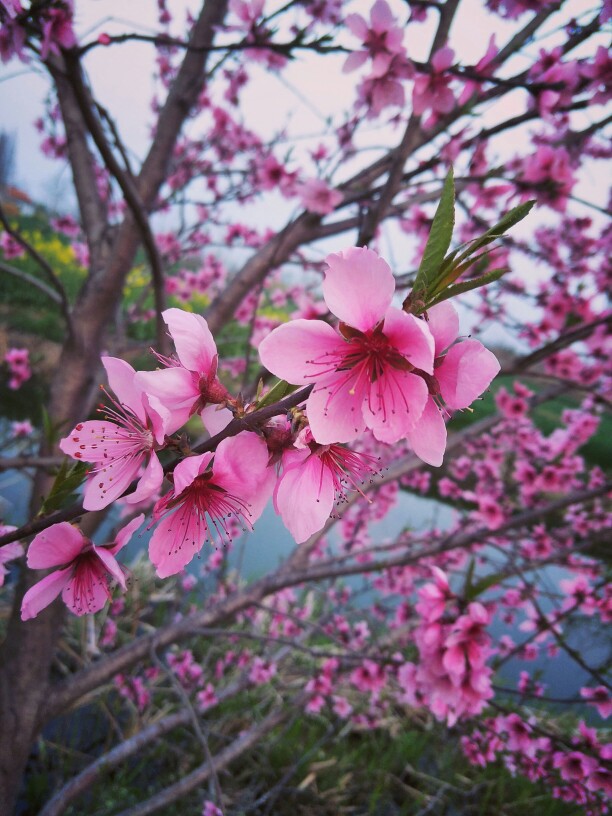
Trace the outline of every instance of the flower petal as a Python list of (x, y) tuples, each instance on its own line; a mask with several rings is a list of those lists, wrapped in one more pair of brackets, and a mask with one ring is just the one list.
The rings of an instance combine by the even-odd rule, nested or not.
[(347, 380), (345, 372), (337, 372), (316, 384), (307, 401), (306, 409), (312, 434), (315, 440), (321, 444), (332, 444), (336, 442), (350, 442), (362, 434), (366, 427), (362, 412), (362, 407), (366, 394), (365, 387), (354, 382), (355, 378)]
[(444, 419), (434, 400), (430, 397), (421, 416), (413, 430), (408, 433), (408, 439), (416, 455), (426, 463), (436, 467), (441, 466), (446, 445), (447, 434)]
[(285, 525), (293, 536), (297, 543), (301, 543), (323, 527), (332, 512), (335, 494), (331, 471), (323, 465), (321, 458), (311, 454), (306, 460), (287, 469), (277, 484), (274, 496), (275, 506)]
[(110, 387), (122, 405), (126, 406), (145, 424), (146, 418), (142, 403), (142, 392), (135, 382), (136, 373), (132, 366), (122, 359), (111, 357), (101, 357), (106, 372)]
[(429, 374), (433, 373), (434, 350), (435, 346), (434, 339), (425, 321), (394, 307), (390, 307), (386, 312), (383, 332), (392, 346), (396, 348), (415, 367)]
[(136, 503), (152, 497), (158, 492), (163, 481), (164, 475), (162, 467), (156, 454), (151, 452), (148, 464), (139, 480), (135, 492), (126, 496), (125, 501), (130, 504)]
[(62, 598), (67, 607), (77, 616), (96, 612), (104, 607), (110, 597), (105, 566), (100, 560), (96, 559), (92, 553), (90, 557), (82, 560), (77, 566), (72, 577), (67, 582), (62, 592)]
[(125, 577), (120, 565), (108, 548), (94, 546), (93, 551), (100, 560), (104, 568), (117, 582), (122, 588), (124, 591), (126, 588)]
[(76, 558), (82, 551), (87, 541), (81, 531), (68, 522), (62, 522), (53, 525), (35, 536), (28, 549), (27, 556), (27, 564), (30, 569), (45, 569), (68, 564)]
[(349, 248), (341, 252), (327, 256), (326, 261), (328, 267), (323, 284), (324, 299), (330, 310), (334, 314), (343, 322), (364, 332), (373, 328), (383, 317), (392, 300), (395, 289), (395, 280), (388, 264), (373, 251), (367, 248)]
[(175, 467), (173, 475), (174, 477), (174, 492), (177, 496), (192, 484), (196, 477), (202, 474), (207, 468), (213, 457), (213, 453), (206, 453), (193, 457), (188, 457), (183, 460)]
[(215, 359), (217, 355), (216, 345), (207, 323), (203, 317), (177, 308), (169, 308), (162, 313), (174, 342), (178, 358), (186, 369), (206, 375), (216, 372), (216, 366)]
[(213, 465), (214, 482), (231, 494), (248, 503), (248, 521), (251, 525), (258, 519), (271, 496), (276, 480), (275, 470), (268, 467), (269, 453), (267, 446), (263, 439), (253, 433), (244, 431), (236, 436), (223, 440), (218, 446)]
[(313, 320), (297, 319), (276, 328), (260, 343), (258, 351), (263, 365), (274, 375), (295, 385), (308, 384), (323, 376), (328, 366), (325, 359), (329, 356), (337, 357), (337, 351), (345, 343), (332, 327), (323, 321)]
[(229, 409), (215, 404), (206, 406), (199, 414), (205, 427), (210, 436), (214, 436), (225, 428), (233, 418), (233, 414)]
[(105, 548), (112, 554), (115, 555), (128, 543), (132, 536), (141, 525), (145, 517), (145, 513), (141, 513), (121, 528), (116, 534), (114, 542)]
[(123, 494), (137, 477), (141, 466), (145, 459), (146, 455), (144, 452), (131, 458), (117, 459), (110, 462), (91, 474), (88, 478), (85, 487), (83, 501), (83, 507), (87, 510), (98, 510), (108, 506)]
[(427, 324), (430, 331), (434, 338), (435, 344), (435, 356), (437, 357), (443, 353), (457, 339), (459, 332), (459, 318), (456, 310), (450, 302), (445, 301), (427, 310), (428, 319)]
[(139, 371), (136, 376), (136, 381), (147, 394), (157, 398), (171, 414), (171, 418), (165, 430), (166, 434), (171, 434), (187, 422), (191, 414), (191, 410), (200, 395), (194, 375), (185, 368), (175, 366), (165, 369), (160, 369), (148, 372)]
[(37, 616), (39, 612), (53, 602), (61, 593), (74, 570), (73, 565), (62, 570), (55, 571), (38, 582), (27, 591), (22, 601), (21, 612), (21, 617), (24, 622)]
[(388, 368), (370, 387), (370, 395), (363, 405), (363, 413), (366, 424), (373, 432), (378, 441), (392, 444), (407, 436), (414, 427), (424, 410), (428, 397), (428, 389), (423, 379), (419, 376), (406, 372)]
[(194, 511), (191, 504), (186, 503), (179, 506), (174, 513), (162, 519), (155, 530), (149, 543), (149, 558), (156, 568), (158, 576), (162, 578), (178, 573), (186, 566), (201, 549), (208, 536), (208, 527), (205, 517)]
[(444, 357), (442, 363), (435, 371), (443, 399), (448, 407), (456, 410), (466, 408), (478, 397), (484, 392), (500, 369), (500, 365), (494, 354), (487, 349), (477, 340), (467, 340), (453, 346)]

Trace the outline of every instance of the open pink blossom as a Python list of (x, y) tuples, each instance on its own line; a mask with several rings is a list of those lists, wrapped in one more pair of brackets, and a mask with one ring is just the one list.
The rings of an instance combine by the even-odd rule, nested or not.
[[(159, 358), (166, 368), (150, 372), (137, 372), (136, 381), (141, 388), (158, 399), (172, 413), (167, 433), (172, 433), (179, 428), (195, 413), (200, 413), (205, 424), (208, 419), (214, 421), (212, 415), (230, 395), (217, 378), (218, 355), (216, 345), (205, 319), (198, 315), (175, 308), (164, 310), (163, 316), (174, 342), (178, 359)], [(207, 412), (202, 416), (203, 408)]]
[(154, 509), (154, 522), (159, 522), (150, 541), (149, 554), (159, 576), (163, 578), (180, 572), (200, 550), (206, 541), (211, 540), (221, 544), (232, 539), (228, 521), (233, 518), (251, 529), (271, 495), (276, 476), (273, 468), (268, 468), (269, 452), (264, 440), (252, 433), (243, 432), (235, 437), (225, 439), (218, 446), (215, 454), (209, 453), (184, 459), (174, 468), (174, 488), (158, 501)]
[(336, 206), (342, 201), (343, 197), (342, 193), (334, 189), (325, 181), (321, 179), (309, 179), (299, 186), (297, 191), (300, 197), (301, 202), (305, 209), (321, 215), (325, 215), (333, 211)]
[[(18, 542), (12, 542), (0, 548), (0, 586), (3, 586), (5, 577), (8, 573), (8, 570), (5, 566), (8, 562), (21, 557), (24, 553), (22, 544)], [(16, 529), (14, 526), (6, 525), (0, 525), (0, 535), (10, 532)]]
[(67, 522), (56, 523), (35, 537), (29, 547), (27, 557), (27, 565), (33, 569), (61, 568), (49, 574), (28, 590), (22, 601), (21, 616), (24, 621), (36, 617), (40, 611), (53, 602), (61, 592), (64, 603), (76, 616), (99, 611), (111, 596), (109, 581), (114, 579), (124, 591), (126, 587), (124, 574), (115, 556), (125, 546), (144, 519), (143, 513), (131, 521), (118, 532), (113, 543), (97, 547), (78, 529)]
[(427, 402), (428, 390), (424, 380), (415, 370), (433, 375), (434, 340), (425, 321), (416, 318), (391, 305), (396, 282), (387, 263), (368, 248), (349, 248), (343, 252), (328, 256), (323, 291), (327, 306), (340, 320), (339, 331), (318, 320), (296, 320), (276, 328), (260, 344), (259, 351), (263, 364), (274, 374), (296, 385), (315, 383), (307, 402), (307, 414), (314, 439), (323, 445), (354, 440), (368, 427), (381, 442), (395, 443), (413, 429)]
[(366, 478), (370, 478), (377, 473), (377, 460), (372, 456), (356, 452), (337, 444), (321, 445), (314, 441), (311, 431), (307, 428), (299, 436), (295, 448), (283, 453), (283, 472), (274, 490), (274, 501), (275, 509), (297, 542), (301, 543), (323, 527), (332, 512), (334, 503), (347, 500), (347, 490), (353, 488), (359, 491)]
[(435, 342), (435, 353), (434, 376), (427, 379), (430, 395), (423, 411), (413, 428), (409, 430), (407, 436), (416, 454), (424, 461), (434, 466), (441, 466), (446, 445), (446, 427), (442, 413), (435, 400), (443, 400), (447, 410), (458, 410), (466, 408), (484, 392), (500, 369), (498, 359), (477, 340), (466, 340), (455, 344), (459, 333), (459, 319), (456, 311), (450, 303), (444, 302), (428, 310), (428, 325)]
[(87, 421), (76, 425), (69, 435), (60, 441), (60, 449), (71, 457), (96, 464), (87, 480), (84, 493), (83, 505), (86, 510), (102, 509), (120, 497), (145, 466), (136, 490), (125, 499), (132, 504), (151, 497), (159, 488), (163, 479), (163, 471), (155, 449), (163, 446), (170, 417), (168, 412), (156, 398), (145, 393), (135, 382), (135, 371), (128, 363), (117, 358), (103, 357), (102, 361), (111, 387), (118, 399), (110, 409), (103, 409), (108, 419)]
[(372, 68), (375, 75), (380, 76), (385, 73), (393, 56), (397, 54), (404, 54), (405, 50), (402, 44), (404, 29), (396, 24), (396, 20), (386, 0), (376, 0), (370, 11), (370, 24), (367, 23), (361, 15), (354, 13), (346, 17), (345, 24), (352, 34), (362, 41), (364, 49), (350, 53), (343, 67), (343, 72), (349, 72), (361, 66), (370, 57), (372, 61)]

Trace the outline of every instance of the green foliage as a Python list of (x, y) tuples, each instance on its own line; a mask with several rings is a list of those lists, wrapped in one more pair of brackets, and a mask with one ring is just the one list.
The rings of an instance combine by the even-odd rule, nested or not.
[(82, 462), (73, 462), (66, 458), (63, 461), (55, 478), (54, 482), (48, 494), (43, 501), (39, 514), (43, 516), (54, 511), (59, 510), (77, 500), (77, 490), (84, 480), (87, 472), (87, 465)]
[(405, 311), (418, 315), (435, 305), (459, 294), (481, 287), (499, 279), (507, 270), (502, 268), (493, 270), (473, 279), (456, 283), (459, 278), (471, 268), (486, 260), (491, 250), (480, 251), (499, 238), (528, 214), (535, 202), (529, 201), (514, 208), (507, 213), (492, 227), (478, 237), (458, 247), (447, 255), (451, 241), (455, 218), (454, 208), (455, 202), (454, 175), (451, 167), (445, 180), (439, 204), (435, 214), (430, 232), (412, 290), (404, 302), (403, 307)]

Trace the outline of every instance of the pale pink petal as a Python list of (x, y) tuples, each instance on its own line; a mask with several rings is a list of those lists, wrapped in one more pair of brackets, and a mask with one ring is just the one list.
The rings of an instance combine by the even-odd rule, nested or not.
[(326, 261), (328, 267), (323, 284), (324, 299), (331, 312), (343, 322), (364, 332), (373, 328), (383, 317), (392, 300), (395, 289), (395, 281), (389, 265), (373, 251), (367, 248), (349, 248), (341, 252), (327, 256)]
[(132, 536), (141, 525), (146, 515), (142, 513), (129, 522), (118, 531), (115, 537), (114, 543), (106, 548), (111, 554), (115, 555), (128, 543)]
[(189, 419), (193, 405), (198, 399), (200, 395), (197, 385), (197, 378), (185, 368), (179, 366), (148, 372), (137, 372), (136, 381), (148, 395), (156, 396), (172, 415), (166, 430), (166, 434), (171, 434), (183, 425)]
[(102, 362), (107, 374), (110, 387), (122, 405), (126, 406), (145, 424), (146, 416), (142, 404), (141, 389), (135, 382), (136, 373), (132, 366), (122, 359), (111, 357), (102, 357)]
[(117, 582), (122, 588), (124, 590), (126, 589), (125, 576), (119, 564), (112, 553), (111, 553), (109, 548), (93, 546), (93, 551), (102, 563), (105, 569)]
[(407, 436), (414, 427), (424, 410), (428, 397), (428, 389), (422, 377), (406, 372), (388, 368), (370, 387), (370, 396), (363, 404), (363, 413), (366, 424), (373, 432), (378, 441), (392, 444)]
[(200, 416), (204, 425), (210, 436), (214, 436), (224, 430), (234, 417), (231, 411), (227, 408), (215, 404), (206, 406), (200, 413)]
[(153, 533), (149, 545), (149, 558), (156, 568), (158, 576), (164, 578), (179, 572), (186, 566), (201, 549), (208, 536), (208, 527), (205, 517), (194, 511), (193, 507), (187, 503), (178, 507), (176, 512), (162, 519)]
[(199, 315), (187, 312), (177, 308), (169, 308), (162, 313), (174, 342), (178, 358), (184, 367), (188, 370), (205, 374), (216, 373), (215, 359), (217, 355), (217, 350), (215, 342), (205, 319)]
[(484, 392), (501, 368), (495, 355), (483, 346), (478, 340), (467, 340), (453, 346), (445, 356), (441, 365), (437, 368), (435, 373), (439, 384), (442, 396), (447, 406), (452, 409), (462, 409), (467, 407), (479, 396)]
[(390, 65), (393, 59), (392, 55), (384, 52), (380, 52), (373, 57), (371, 71), (367, 79), (379, 79), (388, 73)]
[(213, 457), (213, 453), (205, 453), (198, 456), (193, 456), (183, 459), (175, 468), (173, 473), (174, 481), (174, 494), (178, 495), (191, 485), (197, 476), (202, 475), (210, 463)]
[(68, 564), (72, 561), (81, 553), (86, 542), (81, 531), (68, 522), (62, 522), (53, 525), (35, 536), (28, 549), (27, 558), (27, 566), (33, 569), (45, 569)]
[(408, 439), (416, 455), (425, 462), (433, 466), (438, 467), (442, 464), (446, 443), (447, 434), (444, 419), (433, 398), (429, 398), (422, 414), (414, 429), (408, 433)]
[(141, 467), (146, 457), (145, 452), (130, 458), (114, 460), (89, 476), (86, 482), (83, 499), (83, 507), (87, 510), (99, 510), (107, 506), (123, 495), (137, 477)]
[(376, 0), (370, 11), (370, 18), (373, 30), (377, 32), (383, 32), (388, 30), (394, 26), (395, 19), (386, 0)]
[(162, 483), (164, 476), (163, 469), (156, 454), (151, 452), (148, 464), (139, 480), (135, 492), (125, 497), (125, 501), (130, 504), (134, 504), (149, 498), (157, 494)]
[(37, 616), (39, 612), (50, 604), (59, 596), (74, 571), (74, 567), (71, 566), (65, 569), (56, 571), (45, 577), (27, 591), (22, 601), (21, 612), (21, 618), (25, 621), (33, 618)]
[(339, 372), (318, 382), (308, 398), (306, 409), (313, 437), (319, 444), (332, 444), (336, 442), (348, 442), (354, 440), (365, 431), (365, 423), (362, 412), (362, 407), (366, 394), (365, 385), (354, 386), (353, 379), (344, 384), (346, 372)]
[(69, 435), (60, 441), (59, 446), (64, 453), (72, 457), (83, 461), (96, 463), (105, 461), (114, 455), (113, 449), (124, 445), (127, 437), (125, 429), (113, 422), (106, 420), (92, 420), (78, 424)]
[(245, 501), (248, 505), (247, 519), (251, 525), (258, 519), (271, 496), (276, 480), (275, 470), (268, 467), (269, 453), (267, 446), (262, 438), (251, 432), (242, 432), (236, 436), (223, 440), (218, 446), (213, 464), (214, 482), (231, 494)]
[(351, 32), (355, 36), (363, 41), (367, 37), (369, 29), (365, 19), (359, 14), (354, 13), (348, 15), (345, 19), (345, 25)]
[(0, 547), (0, 563), (5, 563), (11, 560), (21, 557), (24, 553), (23, 545), (17, 541)]
[(91, 553), (90, 557), (79, 562), (72, 576), (66, 584), (62, 592), (62, 598), (67, 607), (77, 616), (96, 612), (103, 608), (110, 597), (110, 593), (104, 564)]
[(276, 328), (260, 343), (258, 351), (263, 365), (274, 375), (295, 385), (308, 384), (321, 377), (330, 366), (326, 363), (327, 356), (337, 360), (338, 350), (343, 348), (345, 344), (332, 327), (322, 321), (314, 320), (297, 319)]
[(425, 321), (407, 313), (395, 307), (390, 307), (386, 312), (383, 332), (393, 346), (415, 367), (429, 374), (433, 373), (434, 350), (435, 346), (434, 339)]
[(319, 456), (311, 455), (305, 461), (286, 470), (277, 485), (274, 496), (275, 506), (285, 525), (298, 544), (305, 541), (314, 533), (322, 528), (332, 512), (335, 494), (332, 475), (329, 469), (325, 468)]
[(349, 54), (343, 66), (343, 73), (348, 73), (360, 67), (365, 63), (368, 57), (368, 52), (361, 50), (359, 51), (354, 51)]
[(454, 58), (454, 50), (448, 46), (444, 46), (436, 51), (432, 59), (432, 64), (436, 72), (442, 72), (452, 65)]
[(157, 397), (142, 392), (142, 401), (146, 414), (150, 421), (150, 426), (156, 441), (159, 445), (163, 444), (170, 425), (172, 420), (171, 413), (162, 403)]
[(427, 324), (430, 331), (434, 338), (435, 344), (435, 356), (437, 357), (450, 346), (456, 340), (459, 333), (459, 318), (456, 310), (450, 302), (446, 301), (427, 309), (427, 313), (428, 319)]

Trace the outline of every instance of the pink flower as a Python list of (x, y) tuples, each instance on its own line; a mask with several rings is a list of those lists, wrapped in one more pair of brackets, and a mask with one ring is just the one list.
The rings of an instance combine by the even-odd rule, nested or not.
[[(4, 565), (10, 561), (20, 558), (24, 553), (23, 546), (18, 542), (14, 542), (1, 547), (0, 548), (0, 587), (4, 584), (5, 577), (8, 573), (8, 569)], [(10, 532), (17, 528), (13, 526), (5, 525), (0, 525), (0, 535)]]
[(343, 72), (349, 72), (359, 67), (370, 57), (372, 61), (372, 70), (375, 76), (380, 76), (386, 72), (392, 59), (395, 54), (404, 54), (405, 50), (402, 44), (404, 33), (403, 27), (395, 25), (396, 21), (386, 0), (376, 0), (370, 11), (370, 25), (358, 14), (351, 14), (346, 17), (345, 24), (352, 34), (361, 40), (364, 46), (364, 50), (352, 52), (347, 58), (343, 68)]
[(21, 616), (24, 621), (35, 617), (61, 593), (64, 603), (74, 614), (79, 615), (99, 611), (111, 596), (108, 578), (114, 579), (125, 591), (126, 587), (124, 573), (114, 557), (127, 543), (145, 517), (142, 513), (120, 530), (111, 545), (96, 546), (76, 528), (67, 522), (55, 524), (36, 536), (28, 548), (27, 563), (31, 569), (44, 569), (63, 567), (48, 575), (28, 590), (22, 601)]
[(6, 259), (9, 260), (21, 257), (25, 255), (25, 250), (21, 244), (7, 232), (3, 232), (0, 238), (0, 247)]
[(436, 404), (436, 398), (443, 400), (447, 409), (456, 410), (467, 408), (488, 386), (500, 368), (497, 358), (477, 340), (466, 340), (455, 344), (459, 331), (459, 319), (456, 311), (450, 303), (444, 302), (428, 310), (428, 326), (435, 343), (434, 377), (427, 377), (430, 396), (421, 415), (407, 434), (409, 440), (417, 456), (433, 466), (441, 466), (446, 443), (446, 429), (443, 417)]
[(212, 452), (186, 458), (175, 467), (174, 474), (174, 488), (154, 505), (154, 523), (163, 519), (154, 531), (149, 547), (149, 555), (161, 578), (180, 572), (201, 549), (205, 541), (217, 539), (219, 545), (231, 539), (229, 523), (234, 518), (250, 529), (259, 517), (272, 491), (275, 478), (274, 470), (267, 467), (269, 456), (265, 442), (253, 433), (243, 432), (237, 436), (223, 440), (217, 448), (211, 470), (207, 468), (213, 459)]
[(395, 287), (394, 278), (387, 263), (369, 248), (352, 248), (329, 256), (323, 291), (328, 308), (341, 320), (338, 332), (321, 320), (296, 320), (276, 328), (260, 343), (259, 352), (263, 363), (272, 373), (294, 384), (315, 384), (307, 402), (307, 413), (314, 439), (321, 444), (352, 441), (368, 427), (380, 441), (393, 443), (406, 436), (422, 414), (428, 395), (426, 383), (415, 371), (433, 373), (433, 339), (425, 322), (391, 305)]
[(359, 491), (359, 484), (376, 473), (376, 459), (372, 456), (355, 452), (336, 444), (320, 445), (314, 441), (311, 431), (307, 427), (296, 442), (296, 449), (289, 450), (283, 456), (283, 473), (276, 486), (274, 493), (274, 504), (276, 512), (281, 516), (285, 525), (299, 544), (323, 527), (332, 512), (334, 503), (347, 500), (346, 491), (352, 487)]
[(455, 106), (455, 99), (453, 93), (449, 87), (452, 77), (445, 73), (452, 65), (454, 58), (454, 51), (447, 46), (437, 50), (431, 61), (432, 67), (431, 74), (422, 75), (417, 77), (414, 84), (412, 101), (414, 115), (422, 115), (428, 108), (439, 114), (448, 114)]
[(305, 209), (317, 214), (325, 215), (333, 211), (338, 204), (342, 201), (343, 197), (342, 193), (332, 188), (323, 179), (310, 179), (302, 184), (298, 189), (301, 202)]
[(136, 381), (143, 390), (157, 398), (171, 413), (171, 419), (166, 432), (171, 434), (180, 427), (195, 413), (202, 413), (205, 406), (210, 406), (202, 417), (205, 422), (214, 421), (218, 405), (223, 403), (230, 396), (217, 377), (218, 358), (216, 345), (205, 319), (200, 316), (175, 308), (164, 310), (163, 316), (174, 342), (178, 360), (159, 358), (168, 367), (152, 372), (137, 372)]
[(97, 463), (86, 483), (83, 505), (86, 510), (95, 510), (104, 508), (120, 497), (138, 475), (142, 466), (146, 465), (135, 492), (125, 499), (132, 504), (154, 495), (163, 481), (163, 471), (155, 450), (156, 446), (163, 446), (170, 415), (155, 397), (148, 396), (136, 383), (134, 369), (126, 362), (117, 358), (103, 357), (102, 361), (107, 373), (110, 386), (119, 399), (114, 408), (106, 410), (108, 419), (87, 421), (76, 425), (69, 435), (60, 441), (60, 449), (68, 455), (80, 460)]
[(11, 435), (15, 438), (21, 438), (31, 436), (29, 435), (33, 433), (34, 429), (30, 421), (26, 419), (21, 421), (15, 421), (11, 423)]
[(603, 719), (607, 719), (612, 713), (612, 697), (606, 686), (598, 686), (593, 688), (583, 687), (580, 692), (581, 696), (591, 704), (595, 706), (600, 715)]

